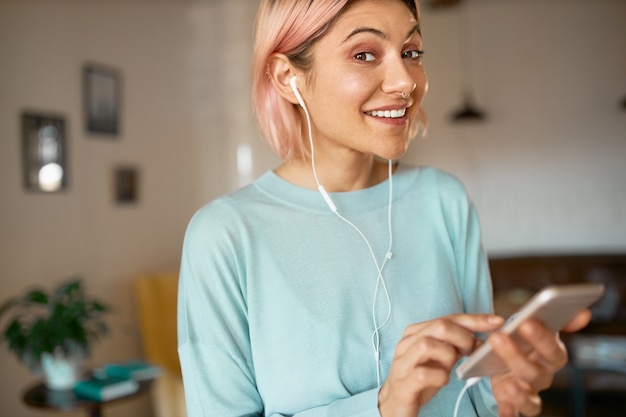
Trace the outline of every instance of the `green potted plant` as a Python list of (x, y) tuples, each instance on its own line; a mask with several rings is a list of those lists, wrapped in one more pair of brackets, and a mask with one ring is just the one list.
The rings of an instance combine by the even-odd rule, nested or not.
[(107, 306), (86, 294), (82, 280), (75, 278), (61, 284), (50, 293), (40, 289), (31, 290), (20, 296), (10, 298), (0, 306), (0, 323), (7, 322), (2, 332), (2, 340), (6, 341), (10, 350), (37, 375), (43, 374), (46, 385), (52, 389), (70, 389), (80, 376), (80, 366), (89, 353), (91, 343), (106, 333), (108, 329), (103, 316), (110, 311)]

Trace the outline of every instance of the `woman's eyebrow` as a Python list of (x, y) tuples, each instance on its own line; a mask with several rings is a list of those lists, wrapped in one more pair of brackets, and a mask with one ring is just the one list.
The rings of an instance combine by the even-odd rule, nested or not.
[(382, 39), (386, 39), (386, 35), (381, 31), (380, 30), (368, 27), (359, 27), (350, 32), (350, 33), (344, 40), (344, 42), (348, 41), (350, 38), (358, 34), (363, 33), (371, 33), (378, 37)]
[(418, 22), (408, 33), (407, 35), (407, 39), (411, 37), (412, 35), (416, 33), (420, 35), (421, 37), (421, 28)]
[[(352, 37), (358, 34), (363, 33), (370, 33), (382, 39), (386, 39), (387, 37), (385, 33), (377, 29), (369, 27), (359, 27), (350, 32), (344, 40), (344, 42), (348, 41)], [(421, 35), (421, 30), (419, 24), (417, 24), (406, 34), (406, 39), (410, 38), (416, 33)]]

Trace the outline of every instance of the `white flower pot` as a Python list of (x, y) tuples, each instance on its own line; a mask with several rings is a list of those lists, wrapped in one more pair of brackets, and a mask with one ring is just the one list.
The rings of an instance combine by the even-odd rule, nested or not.
[(80, 374), (80, 362), (77, 358), (66, 357), (63, 355), (55, 355), (48, 353), (42, 353), (42, 367), (44, 378), (44, 382), (47, 387), (52, 390), (68, 390), (73, 388), (74, 384), (78, 381)]

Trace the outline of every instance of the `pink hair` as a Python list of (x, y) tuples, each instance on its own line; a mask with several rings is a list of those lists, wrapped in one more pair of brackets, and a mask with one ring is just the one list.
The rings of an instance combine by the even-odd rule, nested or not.
[[(259, 129), (275, 153), (285, 160), (303, 158), (308, 155), (308, 148), (303, 137), (303, 121), (295, 105), (281, 97), (270, 79), (268, 72), (268, 60), (273, 53), (281, 53), (287, 55), (292, 63), (303, 70), (309, 70), (310, 58), (307, 54), (315, 41), (324, 35), (352, 0), (261, 0), (256, 19), (256, 28), (252, 67), (252, 98)], [(417, 0), (403, 0), (407, 3), (415, 4), (414, 12), (417, 19)], [(420, 109), (420, 119), (425, 120), (423, 113)]]

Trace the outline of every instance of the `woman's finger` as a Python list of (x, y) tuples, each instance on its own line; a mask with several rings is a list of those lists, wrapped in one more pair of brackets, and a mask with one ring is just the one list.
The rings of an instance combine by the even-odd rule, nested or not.
[[(408, 327), (405, 332), (406, 345), (412, 345), (411, 340), (423, 337), (430, 337), (447, 343), (453, 346), (463, 355), (468, 355), (475, 349), (477, 343), (473, 332), (483, 332), (495, 330), (501, 326), (503, 322), (502, 317), (485, 314), (476, 315), (460, 314), (447, 316), (443, 318), (433, 320), (428, 322), (415, 324)], [(403, 346), (401, 341), (397, 348), (407, 350), (409, 346)]]
[(578, 313), (562, 330), (565, 332), (575, 332), (583, 328), (588, 325), (591, 319), (592, 315), (590, 309), (585, 309)]
[(510, 374), (505, 375), (500, 375), (492, 378), (492, 387), (495, 398), (498, 404), (499, 417), (517, 417), (519, 412), (528, 417), (540, 415), (542, 408), (542, 403), (539, 395), (530, 385)]
[(452, 345), (443, 341), (430, 337), (417, 337), (413, 335), (402, 342), (410, 345), (403, 348), (403, 353), (396, 355), (395, 360), (401, 363), (404, 363), (407, 369), (414, 369), (422, 365), (435, 366), (445, 369), (449, 372), (460, 357), (458, 349)]
[(441, 318), (426, 322), (418, 323), (408, 326), (404, 334), (407, 335), (421, 331), (424, 326), (428, 326), (441, 321), (448, 321), (456, 324), (472, 332), (485, 332), (497, 329), (504, 323), (504, 319), (499, 316), (491, 314), (453, 314)]
[(518, 344), (508, 335), (497, 332), (489, 336), (488, 341), (495, 352), (509, 368), (509, 372), (519, 378), (530, 383), (539, 378), (541, 370), (537, 363), (531, 361), (525, 350), (521, 350)]
[(558, 334), (548, 329), (540, 323), (533, 320), (529, 320), (520, 326), (519, 333), (534, 349), (533, 355), (538, 358), (542, 363), (546, 365), (548, 369), (554, 372), (564, 367), (567, 363), (567, 351), (564, 345), (561, 341)]
[(463, 327), (473, 332), (485, 332), (497, 329), (504, 323), (504, 318), (491, 314), (455, 314), (446, 317), (458, 325)]

